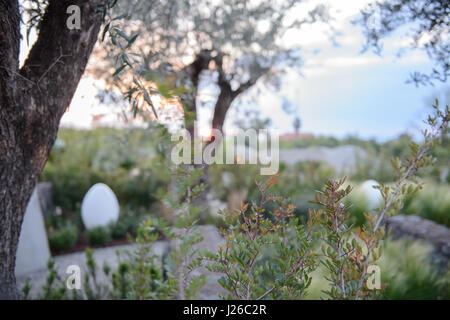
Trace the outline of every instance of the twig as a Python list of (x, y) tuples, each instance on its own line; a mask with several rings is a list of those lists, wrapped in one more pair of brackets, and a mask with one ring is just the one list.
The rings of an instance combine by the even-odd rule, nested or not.
[(272, 288), (268, 290), (262, 295), (255, 300), (260, 300), (262, 299), (272, 292), (275, 288), (276, 287), (272, 287)]
[[(378, 218), (375, 226), (372, 232), (374, 234), (378, 231), (385, 216), (387, 212), (392, 205), (397, 196), (401, 189), (404, 182), (417, 170), (417, 166), (431, 147), (433, 143), (443, 129), (448, 119), (444, 118), (443, 122), (436, 131), (432, 134), (430, 139), (426, 142), (418, 156), (414, 159), (403, 176), (397, 183), (395, 189)], [(373, 249), (372, 245), (375, 240), (375, 236), (368, 244), (368, 249), (366, 258), (363, 267), (363, 272), (360, 279), (356, 293), (355, 298), (358, 299), (366, 276), (369, 262), (370, 255)]]

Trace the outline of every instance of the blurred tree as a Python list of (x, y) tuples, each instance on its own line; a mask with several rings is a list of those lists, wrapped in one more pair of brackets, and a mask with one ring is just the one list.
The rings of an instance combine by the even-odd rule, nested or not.
[[(289, 47), (282, 39), (287, 31), (320, 20), (327, 20), (326, 8), (321, 4), (309, 10), (299, 6), (306, 1), (300, 0), (285, 0), (276, 2), (269, 0), (256, 1), (236, 0), (215, 1), (211, 0), (142, 1), (134, 0), (120, 3), (116, 8), (117, 15), (126, 19), (130, 34), (140, 34), (134, 45), (139, 48), (137, 53), (143, 57), (142, 72), (146, 74), (148, 80), (157, 80), (162, 77), (174, 87), (183, 88), (178, 95), (184, 111), (186, 128), (193, 134), (193, 123), (197, 115), (199, 85), (201, 81), (208, 85), (212, 84), (218, 88), (218, 94), (215, 100), (212, 128), (221, 130), (227, 113), (234, 100), (260, 81), (277, 88), (280, 74), (286, 67), (299, 65), (299, 47)], [(115, 59), (110, 59), (114, 70), (118, 67)], [(114, 50), (109, 50), (110, 57), (116, 57)], [(164, 91), (164, 85), (159, 87), (160, 91)]]
[(243, 117), (236, 119), (234, 123), (239, 129), (243, 129), (245, 131), (251, 129), (257, 130), (266, 129), (271, 125), (272, 121), (268, 118), (261, 118), (260, 111), (258, 110), (246, 110), (244, 111), (243, 112)]
[[(32, 0), (28, 1), (2, 0), (0, 4), (0, 299), (18, 298), (15, 280), (15, 258), (22, 221), (27, 204), (55, 141), (60, 119), (69, 105), (97, 39), (103, 19), (102, 10), (106, 10), (108, 0)], [(23, 66), (19, 69), (19, 51), (21, 38), (21, 15), (25, 6), (34, 10), (34, 20), (39, 22), (39, 35)], [(82, 19), (79, 30), (69, 29), (66, 23), (69, 16), (67, 8), (72, 5), (78, 5)]]
[(391, 35), (405, 25), (411, 25), (413, 33), (405, 34), (405, 38), (412, 37), (411, 48), (414, 49), (420, 48), (425, 50), (434, 64), (432, 71), (427, 74), (416, 71), (412, 73), (409, 82), (413, 82), (417, 85), (433, 84), (434, 81), (439, 81), (446, 82), (450, 72), (450, 1), (446, 0), (391, 0), (387, 1), (378, 1), (370, 4), (361, 12), (362, 16), (356, 22), (363, 26), (367, 41), (364, 50), (373, 47), (376, 53), (380, 53), (382, 48), (381, 40)]

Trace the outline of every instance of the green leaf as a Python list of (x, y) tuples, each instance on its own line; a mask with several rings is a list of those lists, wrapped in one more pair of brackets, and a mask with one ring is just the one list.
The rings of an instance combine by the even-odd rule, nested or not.
[(158, 116), (153, 104), (149, 95), (146, 89), (145, 88), (143, 92), (144, 96), (144, 99), (151, 107), (153, 111), (156, 118), (158, 119)]
[(111, 24), (109, 23), (107, 23), (103, 30), (101, 40), (101, 42), (103, 42), (107, 32), (108, 32)]
[(116, 33), (118, 34), (127, 41), (129, 41), (129, 39), (127, 35), (125, 33), (118, 29), (115, 29)]
[(112, 21), (117, 20), (119, 20), (128, 16), (127, 15), (126, 13), (123, 14), (118, 16), (112, 19)]
[(117, 70), (113, 73), (113, 77), (117, 76), (126, 66), (125, 64), (123, 65), (116, 69)]
[(128, 41), (128, 45), (127, 43), (126, 49), (130, 48), (137, 38), (138, 38), (139, 34), (137, 34), (133, 35)]

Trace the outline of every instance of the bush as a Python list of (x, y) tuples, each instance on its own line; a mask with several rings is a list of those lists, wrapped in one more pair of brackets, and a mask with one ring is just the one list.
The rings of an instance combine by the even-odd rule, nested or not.
[(386, 289), (384, 298), (393, 299), (450, 299), (450, 292), (448, 291), (449, 281), (448, 274), (443, 276), (438, 274), (430, 261), (430, 246), (417, 241), (405, 240), (398, 240), (396, 241), (388, 239), (385, 244), (384, 249), (384, 253), (379, 261), (381, 272), (381, 281), (388, 284)]
[[(438, 184), (433, 183), (425, 185), (423, 189), (406, 197), (403, 212), (406, 214), (417, 215), (422, 217), (450, 227), (450, 186), (445, 184)], [(369, 212), (368, 205), (363, 192), (358, 187), (348, 196), (347, 203), (351, 204), (350, 210), (351, 214), (351, 222), (360, 227), (366, 220), (363, 214)]]
[(418, 215), (422, 217), (450, 227), (450, 185), (426, 184), (424, 189), (414, 194), (407, 199), (404, 211), (407, 214), (411, 214)]
[(123, 238), (129, 234), (130, 235), (134, 237), (136, 236), (139, 225), (143, 217), (139, 216), (133, 216), (128, 216), (120, 217), (116, 224), (111, 225), (110, 227), (111, 231), (111, 235), (113, 239), (119, 239)]
[(74, 226), (67, 226), (53, 232), (49, 234), (49, 244), (52, 251), (59, 251), (66, 250), (70, 249), (74, 247), (78, 239), (79, 235), (77, 228)]
[[(217, 254), (212, 252), (204, 252), (204, 259), (208, 261), (207, 270), (220, 273), (224, 276), (217, 282), (229, 293), (225, 298), (230, 299), (296, 299), (301, 297), (310, 284), (309, 274), (317, 267), (317, 255), (311, 250), (313, 241), (312, 231), (316, 224), (317, 219), (316, 214), (311, 213), (307, 226), (300, 225), (297, 219), (292, 218), (295, 207), (283, 198), (273, 195), (269, 189), (276, 183), (276, 177), (271, 177), (264, 183), (256, 183), (261, 195), (259, 206), (255, 202), (251, 205), (242, 203), (241, 209), (234, 212), (223, 212), (223, 217), (228, 227), (223, 231), (226, 242), (225, 246), (220, 247)], [(276, 208), (271, 212), (265, 212), (263, 208), (265, 204), (271, 202), (276, 202)]]
[(246, 190), (248, 195), (251, 196), (256, 190), (254, 182), (259, 176), (259, 166), (244, 164), (246, 165), (216, 165), (214, 164), (210, 166), (208, 173), (212, 191), (218, 199), (226, 202), (230, 191), (239, 190)]
[(364, 195), (360, 192), (357, 192), (360, 190), (355, 190), (349, 195), (347, 203), (352, 205), (349, 209), (350, 213), (351, 213), (350, 220), (355, 226), (359, 226), (363, 225), (366, 221), (365, 215), (363, 214), (368, 212), (368, 204), (366, 199)]
[(113, 239), (119, 239), (124, 238), (127, 234), (128, 229), (128, 225), (122, 220), (118, 219), (120, 220), (116, 223), (111, 225), (111, 235)]
[[(439, 275), (430, 261), (429, 258), (431, 247), (422, 242), (408, 240), (397, 240), (387, 239), (384, 244), (383, 254), (377, 264), (379, 265), (381, 273), (381, 282), (387, 286), (382, 299), (402, 300), (415, 299), (449, 299), (450, 295), (448, 288), (450, 278), (449, 274), (443, 275)], [(330, 282), (326, 280), (329, 276), (329, 272), (321, 265), (312, 275), (312, 283), (307, 293), (303, 298), (316, 300), (323, 298), (323, 291), (329, 290), (330, 286)]]
[[(193, 229), (201, 210), (191, 204), (205, 188), (203, 184), (195, 185), (203, 173), (199, 169), (184, 173), (177, 167), (177, 173), (181, 177), (174, 194), (168, 193), (166, 200), (180, 213), (175, 220), (174, 229), (158, 219), (149, 220), (139, 228), (136, 254), (132, 253), (129, 261), (120, 262), (118, 271), (113, 273), (113, 286), (117, 291), (110, 297), (144, 299), (167, 298), (192, 299), (197, 297), (198, 291), (206, 282), (204, 275), (188, 277), (190, 273), (207, 262), (207, 270), (223, 274), (218, 283), (229, 292), (225, 298), (244, 299), (288, 299), (301, 298), (312, 283), (312, 275), (320, 263), (329, 286), (320, 298), (343, 299), (372, 299), (383, 298), (387, 283), (386, 297), (393, 298), (423, 299), (428, 298), (449, 298), (448, 279), (439, 279), (427, 256), (430, 251), (410, 242), (383, 243), (386, 233), (382, 222), (384, 218), (397, 214), (402, 207), (404, 197), (419, 190), (421, 185), (416, 178), (418, 170), (431, 164), (434, 159), (427, 154), (442, 132), (447, 131), (450, 111), (447, 107), (444, 115), (435, 105), (436, 117), (430, 117), (428, 121), (432, 130), (424, 132), (425, 142), (421, 146), (411, 142), (412, 156), (405, 161), (396, 158), (391, 163), (398, 176), (398, 181), (392, 186), (381, 184), (379, 188), (385, 204), (375, 211), (379, 215), (365, 215), (366, 223), (356, 229), (351, 228), (349, 206), (345, 201), (352, 189), (350, 185), (345, 184), (345, 178), (338, 180), (327, 180), (323, 189), (316, 192), (314, 202), (320, 209), (310, 211), (310, 218), (306, 225), (301, 225), (294, 215), (295, 206), (281, 196), (276, 196), (271, 188), (277, 181), (278, 175), (272, 176), (265, 183), (255, 182), (260, 194), (259, 201), (241, 202), (241, 209), (230, 213), (223, 212), (225, 244), (220, 246), (217, 253), (196, 249), (195, 245), (202, 241), (202, 235)], [(151, 255), (152, 245), (158, 238), (160, 231), (175, 244), (163, 253), (161, 263), (156, 261), (157, 255)], [(96, 228), (87, 232), (89, 244), (104, 244), (110, 236), (110, 228)], [(383, 286), (378, 287), (369, 286), (369, 266), (380, 266)], [(264, 205), (272, 201), (277, 205), (272, 212), (266, 212)], [(87, 260), (89, 269), (95, 271), (96, 266), (90, 253)], [(87, 296), (96, 299), (105, 295), (100, 293)], [(442, 118), (441, 126), (435, 121), (437, 117)], [(110, 271), (104, 268), (105, 275)], [(49, 281), (48, 289), (53, 284)]]
[(86, 231), (86, 235), (88, 244), (92, 246), (105, 246), (111, 239), (111, 232), (110, 228), (104, 227), (97, 227)]
[(62, 128), (58, 134), (58, 139), (64, 142), (66, 146), (53, 149), (41, 176), (41, 181), (50, 181), (53, 185), (53, 198), (55, 205), (61, 207), (64, 212), (74, 212), (79, 210), (83, 197), (92, 185), (99, 182), (107, 183), (115, 193), (120, 203), (137, 206), (148, 206), (156, 200), (153, 196), (158, 188), (167, 186), (167, 166), (164, 166), (164, 158), (167, 153), (160, 146), (165, 138), (160, 136), (162, 129), (158, 127), (151, 130), (137, 129), (125, 129), (97, 128), (93, 130), (81, 130)]

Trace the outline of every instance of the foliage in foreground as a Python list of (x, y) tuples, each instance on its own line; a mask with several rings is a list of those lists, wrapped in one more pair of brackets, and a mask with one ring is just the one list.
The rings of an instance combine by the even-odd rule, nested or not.
[[(223, 231), (226, 239), (226, 245), (221, 247), (217, 254), (209, 252), (205, 253), (206, 260), (212, 261), (208, 266), (209, 271), (221, 273), (225, 276), (218, 281), (230, 293), (227, 298), (248, 300), (250, 299), (257, 300), (265, 298), (280, 299), (296, 299), (301, 298), (304, 291), (310, 285), (311, 279), (308, 275), (316, 268), (316, 254), (312, 251), (313, 235), (313, 229), (316, 224), (316, 217), (312, 213), (306, 227), (298, 223), (298, 219), (293, 218), (294, 206), (281, 197), (268, 194), (270, 188), (276, 181), (273, 176), (265, 184), (257, 183), (261, 196), (261, 203), (243, 204), (240, 210), (232, 214), (223, 213), (228, 228)], [(265, 213), (264, 206), (269, 201), (276, 202), (276, 208), (273, 212)], [(273, 254), (268, 256), (268, 251)]]
[[(386, 284), (384, 294), (378, 298), (394, 300), (425, 299), (450, 299), (450, 293), (449, 289), (450, 281), (450, 274), (440, 274), (430, 260), (431, 249), (429, 245), (409, 239), (394, 240), (388, 237), (383, 244), (383, 254), (378, 262), (381, 273), (381, 282)], [(328, 276), (327, 271), (324, 266), (319, 266), (316, 271), (311, 275), (313, 279), (310, 288), (304, 298), (316, 300), (323, 298), (323, 291), (329, 290), (331, 284), (326, 279)]]
[(429, 258), (432, 253), (432, 248), (424, 243), (407, 239), (402, 240), (390, 240), (386, 242), (384, 253), (379, 262), (381, 273), (381, 278), (383, 282), (388, 284), (383, 297), (390, 299), (401, 299), (405, 300), (414, 299), (450, 299), (450, 271), (439, 273)]
[[(88, 252), (88, 266), (90, 271), (85, 278), (86, 298), (177, 299), (194, 299), (206, 281), (205, 276), (191, 276), (191, 272), (208, 262), (208, 270), (223, 274), (218, 283), (230, 293), (224, 298), (245, 299), (301, 299), (312, 282), (312, 273), (320, 263), (326, 272), (326, 278), (330, 285), (323, 293), (325, 298), (338, 299), (370, 299), (382, 297), (388, 284), (379, 282), (377, 270), (386, 234), (383, 224), (384, 219), (397, 213), (402, 207), (404, 197), (421, 189), (422, 185), (417, 176), (418, 170), (433, 163), (434, 159), (428, 154), (431, 149), (448, 130), (449, 108), (441, 112), (436, 102), (434, 116), (428, 118), (430, 131), (424, 130), (425, 142), (421, 145), (411, 143), (412, 155), (403, 160), (395, 159), (391, 162), (398, 178), (394, 185), (381, 184), (378, 188), (384, 201), (380, 208), (365, 214), (367, 222), (353, 231), (350, 221), (349, 206), (344, 203), (344, 198), (352, 191), (350, 186), (343, 187), (345, 179), (327, 181), (322, 191), (317, 192), (314, 202), (322, 208), (310, 211), (310, 218), (306, 226), (300, 225), (293, 215), (294, 206), (281, 197), (269, 194), (269, 189), (277, 180), (272, 176), (267, 182), (256, 184), (261, 193), (260, 203), (243, 204), (237, 212), (223, 214), (227, 226), (223, 231), (227, 244), (216, 253), (199, 251), (194, 248), (202, 239), (195, 229), (197, 210), (192, 204), (192, 200), (203, 190), (204, 186), (195, 184), (199, 177), (197, 170), (187, 172), (174, 191), (175, 199), (166, 199), (178, 213), (176, 229), (158, 221), (158, 229), (151, 220), (144, 224), (138, 236), (138, 250), (131, 253), (126, 261), (119, 264), (118, 270), (112, 273), (112, 289), (105, 288), (97, 281), (95, 263)], [(51, 271), (44, 290), (43, 298), (67, 298), (64, 288), (50, 289), (58, 277), (53, 268), (53, 264), (49, 264)], [(162, 231), (174, 243), (162, 258), (152, 253), (152, 245), (158, 237), (156, 231)], [(277, 204), (273, 211), (266, 212), (263, 205), (273, 201)], [(313, 251), (315, 244), (321, 248), (319, 255)], [(104, 266), (103, 272), (108, 276), (110, 269)], [(73, 293), (73, 298), (79, 298), (78, 293)], [(92, 281), (96, 290), (90, 290)]]

